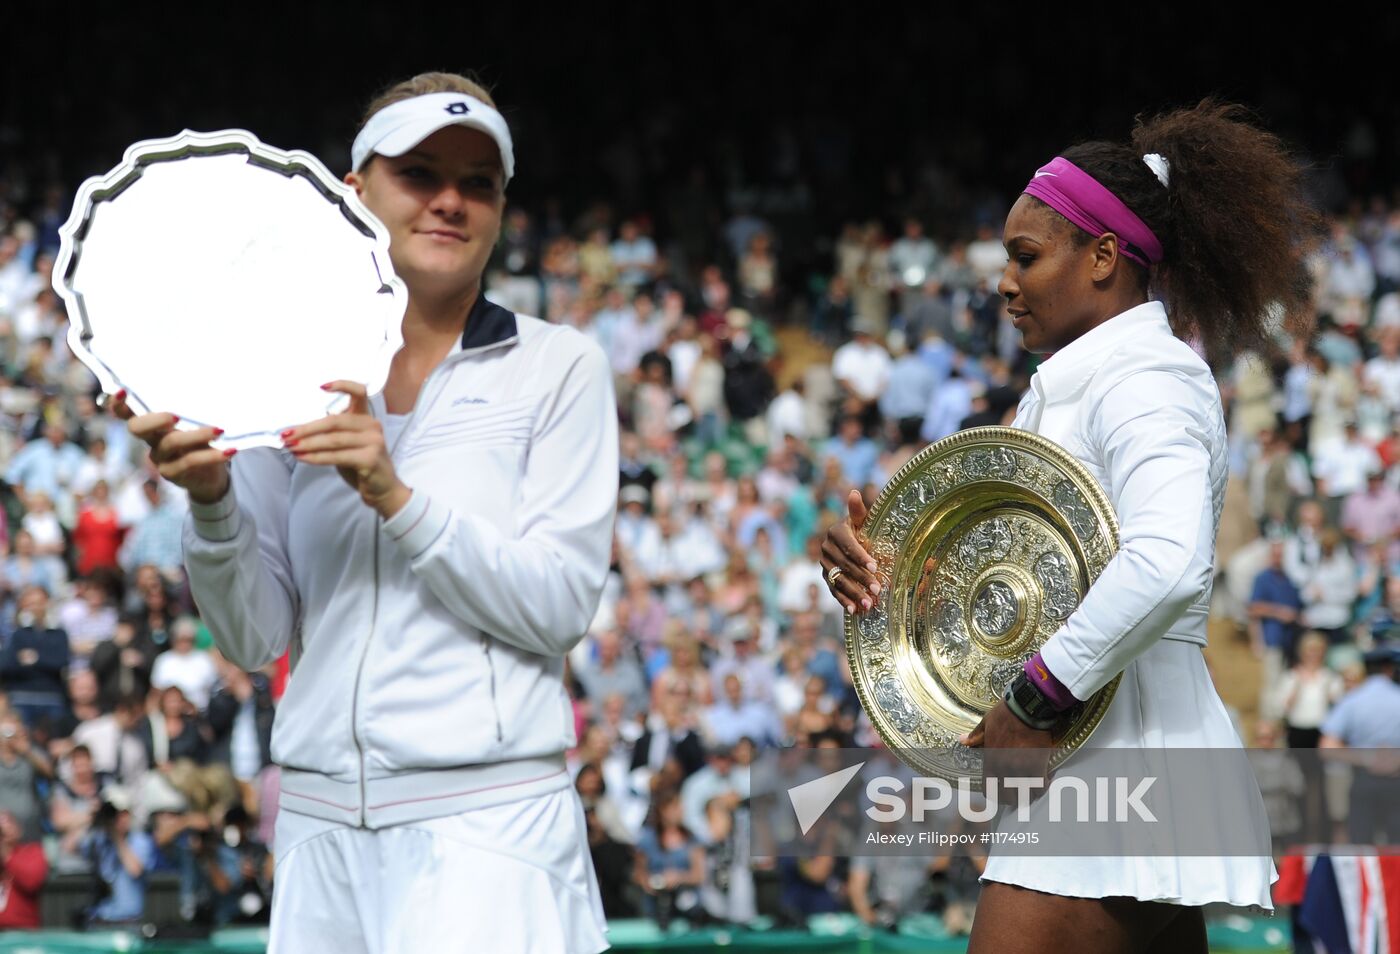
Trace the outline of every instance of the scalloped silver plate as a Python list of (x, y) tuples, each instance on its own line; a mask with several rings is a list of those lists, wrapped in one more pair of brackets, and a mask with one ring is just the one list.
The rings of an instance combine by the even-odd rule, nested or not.
[(401, 324), (408, 293), (390, 265), (388, 232), (351, 190), (309, 153), (274, 149), (243, 129), (200, 134), (187, 130), (172, 138), (135, 142), (115, 169), (83, 183), (61, 235), (61, 250), (54, 269), (54, 286), (69, 307), (69, 347), (94, 372), (106, 394), (126, 389), (132, 410), (175, 412), (182, 428), (217, 426), (226, 430), (217, 447), (280, 446), (279, 431), (340, 409), (348, 399), (321, 391), (320, 384), (337, 379), (361, 381), (374, 393), (384, 386), (392, 357), (402, 344)]

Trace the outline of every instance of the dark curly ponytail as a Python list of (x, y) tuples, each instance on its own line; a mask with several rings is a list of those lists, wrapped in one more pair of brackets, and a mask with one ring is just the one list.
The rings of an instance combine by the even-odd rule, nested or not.
[[(1304, 261), (1304, 239), (1321, 229), (1321, 218), (1302, 193), (1300, 168), (1277, 138), (1247, 121), (1244, 108), (1208, 99), (1193, 108), (1177, 110), (1146, 120), (1138, 119), (1128, 144), (1088, 142), (1067, 149), (1061, 154), (1113, 192), (1150, 227), (1164, 246), (1164, 259), (1150, 276), (1155, 293), (1164, 301), (1177, 335), (1200, 334), (1213, 361), (1226, 359), (1239, 344), (1255, 341), (1265, 334), (1271, 312), (1282, 310), (1287, 328), (1305, 334), (1310, 317), (1310, 277)], [(1142, 157), (1155, 152), (1171, 164), (1166, 188)], [(1088, 242), (1092, 237), (1075, 229), (1077, 242)]]

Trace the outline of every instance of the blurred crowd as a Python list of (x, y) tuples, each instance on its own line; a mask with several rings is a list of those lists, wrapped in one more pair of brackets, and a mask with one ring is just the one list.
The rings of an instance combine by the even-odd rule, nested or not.
[[(567, 660), (579, 742), (570, 758), (609, 915), (747, 923), (761, 912), (796, 925), (817, 914), (848, 910), (874, 926), (923, 909), (941, 911), (950, 930), (966, 929), (975, 899), (979, 859), (750, 858), (751, 765), (768, 748), (878, 745), (850, 680), (840, 606), (829, 596), (818, 560), (826, 527), (844, 516), (851, 487), (872, 503), (881, 486), (923, 447), (964, 427), (1010, 422), (1037, 359), (1021, 351), (995, 287), (1005, 261), (997, 223), (985, 217), (931, 236), (918, 216), (846, 224), (816, 270), (783, 267), (792, 236), (775, 201), (735, 203), (727, 219), (699, 206), (660, 236), (654, 219), (596, 203), (567, 220), (557, 204), (508, 210), (487, 293), (510, 308), (575, 326), (598, 341), (613, 365), (622, 427), (619, 508), (611, 574), (593, 626)], [(141, 920), (149, 876), (162, 870), (178, 880), (181, 916), (215, 925), (266, 918), (277, 782), (268, 742), (287, 663), (248, 675), (222, 660), (197, 615), (182, 570), (180, 531), (186, 505), (177, 489), (156, 479), (143, 447), (95, 404), (95, 380), (66, 346), (67, 315), (49, 283), (67, 198), (59, 189), (23, 196), (0, 181), (0, 683), (0, 926), (36, 926), (45, 878), (82, 874), (96, 885), (87, 923)], [(1380, 203), (1341, 212), (1313, 250), (1318, 334), (1304, 342), (1280, 333), (1218, 371), (1229, 425), (1234, 480), (1220, 547), (1220, 615), (1248, 633), (1261, 685), (1246, 734), (1259, 746), (1400, 746), (1390, 641), (1400, 629), (1400, 212)], [(1311, 807), (1317, 824), (1345, 823), (1347, 792)]]

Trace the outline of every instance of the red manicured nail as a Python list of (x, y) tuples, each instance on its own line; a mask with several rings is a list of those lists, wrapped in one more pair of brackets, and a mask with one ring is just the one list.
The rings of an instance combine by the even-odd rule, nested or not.
[(284, 438), (284, 446), (288, 448), (295, 448), (299, 442), (298, 440), (294, 439), (290, 439)]
[(223, 457), (226, 459), (232, 458), (237, 452), (237, 449), (233, 448), (228, 448), (222, 452)]
[(120, 389), (115, 396), (115, 400), (124, 400), (127, 393), (125, 389)]
[(179, 416), (172, 415), (172, 424), (178, 423), (181, 420)]
[(215, 437), (221, 436), (225, 433), (224, 429), (215, 427), (213, 431)]
[(284, 440), (288, 438), (293, 432), (295, 428), (289, 428), (280, 432), (279, 436)]
[(330, 382), (322, 385), (319, 387), (323, 390), (328, 391), (332, 389), (334, 385), (334, 382)]

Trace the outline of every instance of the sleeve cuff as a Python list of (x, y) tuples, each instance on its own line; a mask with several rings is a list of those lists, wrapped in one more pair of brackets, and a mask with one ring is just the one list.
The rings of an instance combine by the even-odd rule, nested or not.
[(413, 490), (409, 501), (399, 512), (382, 524), (382, 532), (392, 540), (410, 561), (417, 560), (432, 546), (445, 531), (451, 517), (450, 509), (438, 503), (419, 491)]
[(232, 482), (230, 482), (228, 492), (219, 500), (213, 503), (200, 503), (190, 499), (189, 511), (195, 533), (199, 538), (212, 542), (225, 542), (233, 539), (241, 528), (242, 519)]
[(1025, 663), (1024, 670), (1027, 677), (1053, 707), (1062, 712), (1074, 706), (1079, 701), (1051, 670), (1039, 651)]

